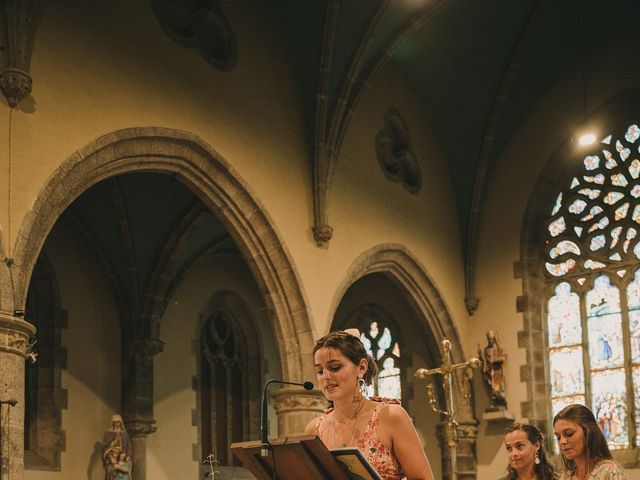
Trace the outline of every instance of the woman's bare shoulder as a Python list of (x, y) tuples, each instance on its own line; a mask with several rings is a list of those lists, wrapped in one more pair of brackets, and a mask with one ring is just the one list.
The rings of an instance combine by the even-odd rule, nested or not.
[(316, 432), (319, 420), (322, 416), (318, 416), (310, 421), (305, 428), (305, 434), (309, 435), (316, 434)]

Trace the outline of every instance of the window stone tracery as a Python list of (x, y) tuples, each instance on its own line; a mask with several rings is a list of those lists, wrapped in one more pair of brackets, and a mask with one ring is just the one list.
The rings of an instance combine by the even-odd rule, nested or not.
[(638, 393), (640, 388), (640, 266), (640, 129), (637, 123), (629, 123), (623, 131), (608, 134), (583, 156), (579, 171), (557, 195), (544, 225), (543, 242), (543, 315), (546, 325), (547, 368), (550, 387), (550, 417), (569, 403), (583, 403), (592, 409), (612, 450), (623, 450), (637, 447), (640, 422)]

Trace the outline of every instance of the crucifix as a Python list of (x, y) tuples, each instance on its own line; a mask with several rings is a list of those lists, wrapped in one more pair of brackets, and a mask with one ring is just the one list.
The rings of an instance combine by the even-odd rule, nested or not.
[[(450, 451), (451, 480), (457, 480), (457, 467), (456, 450), (458, 442), (458, 424), (455, 417), (455, 407), (453, 394), (454, 370), (480, 367), (481, 361), (477, 358), (472, 358), (465, 362), (453, 364), (451, 354), (451, 342), (445, 338), (440, 342), (442, 351), (442, 363), (440, 367), (429, 369), (418, 369), (415, 373), (415, 377), (425, 379), (437, 374), (441, 375), (442, 379), (442, 386), (445, 398), (445, 408), (441, 409), (433, 390), (433, 383), (427, 384), (427, 394), (429, 403), (433, 411), (441, 414), (445, 416), (447, 420), (446, 429), (445, 428), (447, 445)], [(471, 394), (469, 383), (469, 376), (465, 374), (465, 381), (463, 384), (463, 399), (468, 400)]]
[(211, 453), (203, 460), (202, 464), (208, 464), (210, 469), (210, 471), (205, 473), (204, 477), (202, 478), (205, 479), (210, 475), (212, 479), (215, 479), (215, 475), (220, 473), (219, 471), (215, 470), (214, 469), (214, 465), (221, 463), (216, 459), (215, 454)]

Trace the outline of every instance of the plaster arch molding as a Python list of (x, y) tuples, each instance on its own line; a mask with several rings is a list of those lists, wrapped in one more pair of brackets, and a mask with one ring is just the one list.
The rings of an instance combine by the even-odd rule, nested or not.
[(66, 159), (54, 172), (39, 192), (31, 210), (26, 214), (17, 241), (11, 275), (6, 275), (7, 268), (3, 265), (0, 271), (3, 293), (8, 282), (13, 285), (11, 298), (0, 297), (3, 309), (11, 311), (24, 305), (31, 274), (38, 255), (48, 234), (61, 213), (84, 191), (100, 181), (116, 175), (138, 172), (170, 173), (175, 175), (200, 198), (225, 226), (241, 250), (254, 275), (269, 310), (268, 315), (272, 318), (284, 377), (289, 378), (302, 378), (311, 374), (311, 353), (313, 342), (306, 305), (297, 275), (287, 252), (266, 212), (237, 173), (215, 150), (194, 134), (174, 129), (148, 127), (118, 130), (98, 138)]

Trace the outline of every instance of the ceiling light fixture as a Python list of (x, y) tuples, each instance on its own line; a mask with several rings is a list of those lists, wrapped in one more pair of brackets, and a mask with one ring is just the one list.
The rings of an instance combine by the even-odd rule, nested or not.
[(579, 144), (582, 146), (586, 146), (591, 145), (595, 142), (596, 138), (595, 134), (592, 132), (587, 132), (582, 134), (579, 138)]

